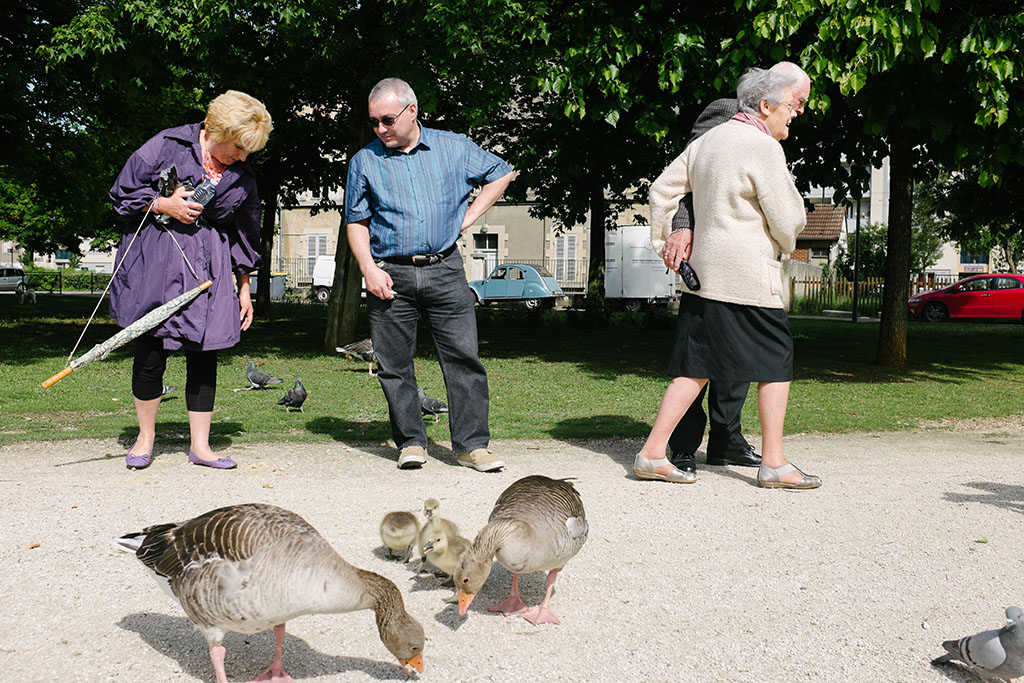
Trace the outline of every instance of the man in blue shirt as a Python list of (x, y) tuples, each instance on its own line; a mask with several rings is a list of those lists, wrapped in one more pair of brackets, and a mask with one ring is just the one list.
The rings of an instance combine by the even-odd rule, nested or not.
[[(398, 466), (404, 469), (423, 466), (427, 440), (419, 402), (414, 365), (418, 318), (422, 314), (429, 325), (447, 389), (452, 447), (460, 464), (482, 471), (498, 471), (505, 466), (489, 452), (488, 389), (486, 373), (478, 355), (474, 297), (468, 286), (457, 242), (459, 235), (499, 199), (514, 175), (510, 165), (458, 134), (427, 128), (418, 123), (418, 104), (412, 88), (399, 78), (387, 78), (372, 88), (368, 100), (369, 122), (378, 138), (355, 154), (350, 161), (345, 190), (347, 237), (365, 280), (372, 341), (379, 365), (378, 377), (388, 403), (392, 436), (400, 451)], [(479, 187), (477, 198), (470, 204), (470, 194)]]

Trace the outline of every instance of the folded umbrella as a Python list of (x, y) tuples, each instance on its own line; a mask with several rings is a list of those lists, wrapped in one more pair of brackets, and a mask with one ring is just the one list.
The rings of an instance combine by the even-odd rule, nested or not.
[(163, 322), (173, 314), (196, 298), (200, 293), (212, 285), (212, 281), (207, 281), (161, 305), (129, 325), (107, 340), (98, 344), (77, 359), (70, 362), (69, 366), (42, 383), (42, 388), (48, 388), (73, 372), (96, 360), (104, 359), (114, 350), (135, 339)]

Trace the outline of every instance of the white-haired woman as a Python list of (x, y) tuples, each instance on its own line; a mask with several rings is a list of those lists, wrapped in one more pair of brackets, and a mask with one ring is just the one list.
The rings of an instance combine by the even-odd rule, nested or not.
[[(243, 92), (227, 91), (210, 102), (204, 122), (167, 129), (152, 137), (131, 155), (109, 192), (115, 209), (124, 221), (122, 242), (116, 257), (117, 270), (111, 290), (110, 314), (123, 328), (160, 305), (207, 280), (214, 282), (210, 288), (159, 326), (136, 340), (132, 387), (139, 427), (138, 439), (125, 456), (128, 469), (143, 469), (150, 464), (168, 351), (182, 349), (186, 357), (185, 397), (191, 436), (189, 462), (226, 470), (237, 465), (230, 457), (218, 457), (208, 445), (216, 383), (217, 350), (232, 347), (240, 340), (240, 332), (250, 326), (253, 314), (248, 274), (260, 266), (260, 206), (253, 167), (246, 161), (249, 154), (264, 147), (272, 128), (271, 117), (262, 103)], [(196, 202), (192, 191), (181, 186), (167, 197), (158, 192), (160, 177), (173, 166), (179, 180), (210, 189), (204, 203)], [(143, 217), (145, 221), (135, 241), (132, 236)]]
[(683, 294), (677, 335), (669, 365), (670, 381), (648, 439), (634, 460), (634, 476), (689, 484), (696, 480), (695, 473), (678, 470), (664, 457), (668, 439), (677, 422), (708, 380), (758, 381), (758, 404), (762, 435), (762, 464), (757, 475), (760, 487), (814, 489), (822, 483), (819, 477), (805, 474), (786, 460), (783, 450), (783, 426), (792, 372), (792, 340), (784, 308), (780, 258), (793, 250), (796, 238), (805, 225), (804, 203), (790, 175), (780, 143), (802, 104), (793, 95), (799, 79), (791, 75), (753, 68), (741, 78), (737, 90), (740, 113), (692, 142), (651, 186), (652, 241), (660, 252), (671, 227), (671, 220), (682, 196), (692, 191), (695, 230), (689, 262), (700, 278), (700, 290)]

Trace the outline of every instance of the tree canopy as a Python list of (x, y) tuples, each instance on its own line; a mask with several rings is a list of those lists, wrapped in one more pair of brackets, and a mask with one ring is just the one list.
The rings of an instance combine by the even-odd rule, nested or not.
[[(886, 249), (886, 289), (877, 361), (898, 366), (906, 362), (906, 310), (914, 183), (944, 172), (961, 174), (963, 192), (1014, 185), (1024, 164), (1023, 17), (1016, 2), (965, 3), (924, 0), (847, 2), (843, 0), (735, 0), (732, 5), (683, 5), (666, 1), (484, 0), (56, 0), (7, 10), (0, 49), (10, 74), (0, 86), (0, 128), (13, 142), (0, 155), (0, 234), (41, 252), (59, 246), (77, 249), (79, 237), (113, 238), (115, 222), (105, 196), (109, 182), (133, 148), (162, 128), (201, 118), (205, 103), (229, 87), (249, 92), (267, 104), (276, 125), (267, 148), (255, 158), (265, 207), (290, 206), (304, 189), (324, 197), (344, 182), (347, 157), (372, 138), (364, 120), (365, 99), (374, 81), (399, 74), (415, 86), (426, 120), (495, 147), (520, 171), (508, 197), (533, 200), (533, 212), (566, 227), (591, 219), (591, 293), (600, 294), (604, 229), (635, 201), (646, 202), (646, 185), (685, 144), (691, 123), (710, 99), (731, 95), (742, 70), (786, 59), (802, 64), (814, 81), (810, 106), (784, 147), (803, 190), (812, 184), (836, 187), (837, 199), (861, 196), (870, 164), (891, 157), (890, 223)], [(325, 348), (352, 339), (359, 296), (359, 273), (341, 239)], [(949, 235), (1011, 234), (1017, 224), (993, 217), (980, 231), (949, 221)], [(270, 209), (264, 215), (263, 253), (269, 263), (275, 215)], [(266, 311), (269, 271), (262, 270), (258, 310)]]

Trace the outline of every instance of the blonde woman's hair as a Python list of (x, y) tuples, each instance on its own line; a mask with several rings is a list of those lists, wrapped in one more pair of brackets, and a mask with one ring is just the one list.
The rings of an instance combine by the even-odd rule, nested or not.
[(258, 100), (245, 93), (233, 90), (229, 90), (214, 99), (208, 106), (205, 122), (205, 126), (208, 136), (217, 142), (237, 141), (247, 152), (256, 152), (264, 147), (273, 128), (271, 117), (263, 104)]

